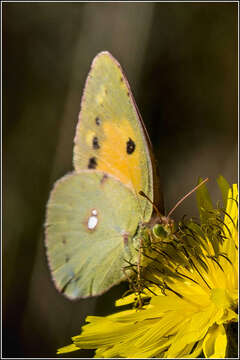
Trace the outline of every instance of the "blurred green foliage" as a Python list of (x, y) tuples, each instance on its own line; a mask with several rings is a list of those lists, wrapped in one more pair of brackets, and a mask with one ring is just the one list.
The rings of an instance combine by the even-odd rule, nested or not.
[[(215, 199), (221, 198), (214, 179), (221, 173), (231, 184), (237, 179), (237, 3), (107, 3), (3, 3), (3, 224), (3, 355), (10, 357), (54, 357), (57, 348), (69, 343), (70, 336), (78, 333), (86, 315), (91, 314), (105, 315), (112, 311), (114, 301), (126, 288), (124, 284), (99, 298), (71, 302), (57, 293), (50, 278), (44, 247), (44, 224), (46, 203), (54, 181), (72, 169), (72, 146), (83, 87), (92, 59), (99, 51), (108, 50), (118, 59), (124, 69), (153, 144), (160, 171), (166, 210), (172, 209), (177, 200), (196, 185), (198, 177), (210, 177), (209, 188)], [(194, 197), (186, 200), (176, 211), (175, 216), (180, 217), (185, 213), (191, 216), (198, 214)], [(89, 351), (71, 354), (76, 357), (87, 357), (92, 355)]]

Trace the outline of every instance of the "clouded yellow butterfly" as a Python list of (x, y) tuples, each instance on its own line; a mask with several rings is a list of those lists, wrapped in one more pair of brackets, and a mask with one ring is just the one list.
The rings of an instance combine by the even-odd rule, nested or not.
[(134, 242), (141, 224), (150, 220), (153, 212), (153, 205), (144, 197), (139, 195), (139, 191), (143, 191), (149, 199), (160, 207), (160, 196), (158, 189), (156, 170), (149, 139), (125, 76), (119, 64), (109, 52), (101, 52), (94, 58), (86, 83), (81, 103), (81, 108), (74, 143), (73, 159), (74, 171), (56, 182), (50, 196), (47, 207), (46, 226), (46, 242), (47, 254), (52, 276), (57, 289), (71, 299), (99, 295), (126, 277), (123, 270), (127, 263), (134, 258), (135, 248)]

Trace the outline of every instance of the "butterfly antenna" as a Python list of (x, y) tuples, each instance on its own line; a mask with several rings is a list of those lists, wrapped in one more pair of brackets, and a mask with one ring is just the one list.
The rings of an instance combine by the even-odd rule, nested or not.
[(157, 207), (151, 200), (143, 191), (139, 191), (139, 194), (147, 199), (152, 205), (156, 211), (156, 212), (160, 219), (161, 217), (162, 219), (162, 216), (159, 211)]
[(208, 178), (207, 178), (204, 180), (199, 184), (195, 187), (181, 199), (180, 199), (172, 209), (167, 216), (168, 219), (170, 216), (181, 203), (189, 196), (194, 192), (201, 186), (208, 181)]

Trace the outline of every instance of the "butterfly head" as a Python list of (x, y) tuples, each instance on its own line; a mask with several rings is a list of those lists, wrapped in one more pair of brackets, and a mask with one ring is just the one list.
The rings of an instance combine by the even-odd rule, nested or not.
[(140, 191), (139, 194), (144, 197), (152, 204), (154, 211), (153, 217), (151, 219), (147, 225), (146, 223), (146, 227), (151, 229), (151, 233), (153, 238), (157, 240), (162, 240), (167, 241), (169, 238), (171, 241), (171, 235), (173, 235), (174, 231), (174, 222), (170, 217), (170, 216), (175, 210), (184, 200), (201, 186), (207, 181), (208, 181), (208, 178), (207, 178), (199, 184), (183, 197), (181, 198), (171, 210), (168, 214), (167, 216), (162, 216), (160, 212), (156, 205), (155, 205), (143, 191)]
[(155, 213), (149, 222), (146, 226), (150, 230), (151, 234), (151, 237), (155, 239), (156, 240), (162, 240), (167, 241), (167, 239), (170, 239), (174, 231), (174, 220), (169, 217), (164, 216), (159, 213)]
[(167, 240), (172, 235), (174, 227), (174, 221), (171, 219), (164, 217), (164, 221), (155, 224), (151, 229), (153, 237), (159, 240)]

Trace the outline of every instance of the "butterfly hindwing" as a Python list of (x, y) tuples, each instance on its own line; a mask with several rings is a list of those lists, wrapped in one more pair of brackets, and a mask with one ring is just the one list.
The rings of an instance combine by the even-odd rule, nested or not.
[(74, 157), (74, 166), (77, 171), (85, 169), (97, 169), (113, 175), (117, 178), (124, 184), (130, 186), (135, 193), (142, 213), (142, 220), (147, 221), (151, 216), (152, 210), (152, 206), (146, 199), (139, 196), (138, 193), (141, 189), (150, 199), (153, 199), (153, 172), (147, 137), (132, 96), (130, 88), (121, 68), (117, 61), (107, 52), (102, 52), (95, 57), (89, 74), (87, 80), (81, 104), (81, 109), (75, 138)]
[(100, 171), (91, 171), (87, 170), (65, 176), (56, 183), (50, 197), (47, 208), (46, 233), (47, 255), (53, 278), (57, 288), (69, 298), (85, 297), (97, 295), (104, 292), (110, 287), (124, 278), (123, 268), (128, 265), (126, 261), (130, 259), (133, 251), (132, 238), (136, 231), (141, 217), (134, 194), (128, 187), (112, 176)]

